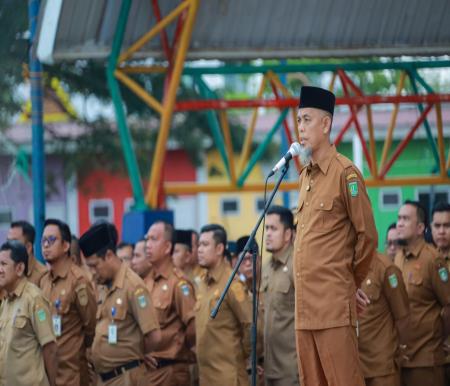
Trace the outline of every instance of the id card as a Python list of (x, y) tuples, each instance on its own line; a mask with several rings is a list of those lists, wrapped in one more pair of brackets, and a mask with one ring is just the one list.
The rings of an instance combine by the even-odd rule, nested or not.
[(108, 343), (111, 344), (117, 344), (117, 325), (113, 324), (109, 324), (108, 329)]
[(52, 316), (53, 330), (56, 337), (60, 337), (61, 335), (62, 329), (61, 320), (61, 316), (59, 315), (54, 315)]

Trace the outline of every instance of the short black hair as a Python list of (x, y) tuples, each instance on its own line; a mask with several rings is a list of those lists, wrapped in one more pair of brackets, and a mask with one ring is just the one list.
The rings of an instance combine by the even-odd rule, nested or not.
[(267, 215), (277, 214), (279, 216), (280, 220), (280, 221), (283, 225), (285, 229), (294, 229), (294, 218), (292, 213), (288, 208), (278, 205), (271, 205), (267, 211)]
[(15, 264), (23, 263), (25, 268), (24, 267), (24, 272), (26, 276), (28, 272), (28, 254), (26, 248), (24, 244), (17, 240), (9, 240), (4, 243), (0, 246), (0, 251), (10, 251), (10, 256), (12, 260), (13, 260)]
[(134, 249), (135, 244), (122, 241), (123, 242), (121, 242), (117, 245), (116, 250), (126, 247), (130, 247)]
[(18, 220), (20, 221), (15, 221), (10, 224), (10, 228), (21, 228), (23, 234), (25, 239), (32, 244), (34, 244), (36, 235), (35, 228), (29, 222), (22, 220)]
[(51, 219), (46, 219), (44, 223), (44, 228), (50, 225), (54, 225), (57, 226), (60, 232), (62, 240), (67, 242), (70, 244), (72, 240), (72, 235), (69, 226), (64, 222), (58, 219), (54, 219), (50, 218)]
[(386, 238), (390, 230), (395, 229), (396, 229), (397, 225), (395, 221), (394, 223), (391, 223), (388, 227), (386, 233)]
[(428, 227), (428, 222), (427, 213), (423, 205), (418, 201), (406, 200), (403, 205), (410, 205), (415, 207), (418, 220), (420, 222), (424, 223), (426, 229), (427, 225)]
[(224, 252), (227, 248), (227, 235), (226, 231), (223, 226), (222, 226), (218, 224), (207, 224), (201, 228), (200, 233), (203, 234), (201, 233), (213, 232), (213, 238), (216, 244), (223, 244), (224, 248)]
[(435, 213), (440, 212), (450, 212), (450, 204), (446, 202), (442, 201), (441, 202), (437, 202), (434, 206), (432, 212), (432, 218), (433, 218)]

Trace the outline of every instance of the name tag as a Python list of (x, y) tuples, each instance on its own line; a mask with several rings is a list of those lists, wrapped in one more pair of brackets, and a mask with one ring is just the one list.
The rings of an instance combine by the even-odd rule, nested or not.
[(61, 316), (59, 315), (53, 315), (52, 318), (53, 330), (56, 337), (60, 337), (61, 335), (62, 329)]
[(117, 344), (117, 325), (113, 324), (110, 324), (108, 327), (108, 343), (111, 344)]

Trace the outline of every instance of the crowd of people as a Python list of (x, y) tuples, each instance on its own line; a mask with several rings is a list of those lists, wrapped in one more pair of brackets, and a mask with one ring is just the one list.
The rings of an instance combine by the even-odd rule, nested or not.
[[(11, 223), (7, 239), (0, 247), (0, 385), (67, 386), (127, 385), (180, 386), (249, 386), (252, 369), (250, 364), (251, 344), (252, 301), (255, 296), (259, 309), (256, 348), (258, 385), (275, 386), (442, 386), (450, 384), (450, 281), (450, 204), (438, 203), (433, 209), (429, 226), (426, 211), (417, 201), (406, 201), (399, 209), (397, 222), (387, 229), (385, 253), (376, 251), (378, 234), (362, 176), (350, 161), (339, 154), (329, 140), (335, 96), (322, 88), (304, 87), (301, 94), (298, 118), (301, 145), (306, 151), (299, 182), (299, 203), (294, 211), (275, 205), (269, 208), (265, 221), (265, 240), (261, 249), (255, 241), (243, 257), (250, 236), (242, 235), (231, 249), (225, 228), (218, 224), (207, 224), (198, 231), (176, 229), (168, 222), (155, 220), (141, 240), (134, 244), (120, 243), (116, 227), (107, 221), (95, 224), (77, 239), (63, 220), (46, 219), (40, 245), (45, 264), (41, 264), (34, 255), (35, 233), (33, 226), (24, 220)], [(243, 262), (215, 318), (210, 316), (225, 287), (239, 256)], [(260, 255), (263, 248), (271, 255), (264, 265)], [(256, 254), (256, 278), (251, 268)]]

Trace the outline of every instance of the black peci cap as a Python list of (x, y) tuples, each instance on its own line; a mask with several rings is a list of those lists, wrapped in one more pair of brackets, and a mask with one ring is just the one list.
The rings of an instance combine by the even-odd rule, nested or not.
[(335, 99), (335, 95), (331, 92), (327, 90), (321, 88), (309, 86), (303, 86), (301, 89), (299, 108), (305, 108), (310, 107), (320, 109), (330, 113), (332, 116), (334, 113)]
[(107, 248), (115, 248), (117, 243), (117, 231), (113, 224), (106, 223), (101, 223), (91, 227), (90, 229), (83, 234), (79, 240), (79, 245), (85, 257), (89, 257), (98, 252)]
[(175, 233), (175, 238), (174, 243), (184, 244), (190, 248), (192, 248), (192, 231), (188, 230), (176, 230)]

